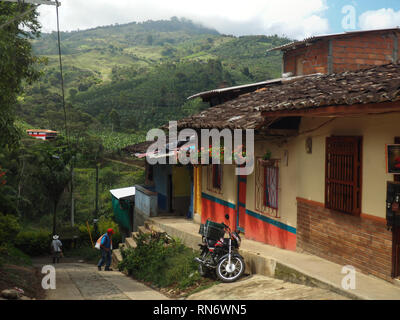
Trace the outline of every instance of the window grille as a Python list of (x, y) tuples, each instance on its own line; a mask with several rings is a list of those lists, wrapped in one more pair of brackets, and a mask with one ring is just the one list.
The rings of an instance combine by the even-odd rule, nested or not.
[(256, 172), (256, 183), (255, 187), (256, 197), (255, 202), (256, 211), (269, 216), (275, 217), (279, 217), (278, 205), (279, 193), (279, 171), (278, 160), (273, 160), (265, 161), (261, 159), (257, 159)]
[(210, 191), (217, 193), (222, 193), (223, 172), (223, 166), (220, 164), (212, 164), (207, 167), (207, 189)]

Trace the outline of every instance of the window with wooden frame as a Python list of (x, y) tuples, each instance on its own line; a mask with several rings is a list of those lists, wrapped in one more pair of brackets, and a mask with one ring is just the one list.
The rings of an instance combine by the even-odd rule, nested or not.
[(361, 211), (362, 177), (362, 137), (333, 136), (326, 139), (326, 144), (325, 195), (325, 206), (326, 208), (354, 215), (359, 215)]
[(256, 181), (255, 190), (256, 194), (255, 201), (255, 207), (257, 211), (263, 214), (275, 217), (279, 217), (278, 210), (279, 179), (279, 169), (278, 160), (270, 160), (266, 161), (258, 158), (256, 169)]
[(223, 165), (221, 164), (212, 164), (207, 167), (207, 189), (214, 192), (218, 193), (222, 193), (222, 187), (223, 169)]

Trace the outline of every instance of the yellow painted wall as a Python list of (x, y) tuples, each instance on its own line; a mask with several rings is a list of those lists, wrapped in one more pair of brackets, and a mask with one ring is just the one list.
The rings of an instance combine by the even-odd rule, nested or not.
[(202, 174), (202, 191), (207, 194), (211, 195), (215, 197), (229, 202), (236, 205), (237, 199), (237, 177), (235, 174), (235, 165), (223, 165), (222, 189), (222, 193), (218, 193), (208, 190), (207, 189), (207, 167), (203, 166), (201, 174)]
[(173, 196), (175, 197), (179, 197), (190, 196), (191, 192), (191, 188), (189, 172), (187, 168), (187, 167), (172, 166), (172, 182), (174, 187), (173, 190)]
[[(295, 142), (285, 143), (279, 143), (275, 140), (265, 140), (263, 141), (256, 141), (255, 146), (255, 153), (256, 157), (261, 157), (265, 154), (267, 150), (271, 150), (273, 159), (280, 159), (279, 166), (279, 183), (278, 204), (279, 218), (268, 216), (272, 219), (279, 221), (289, 226), (296, 227), (297, 215), (296, 196), (296, 176), (297, 172), (295, 148)], [(255, 181), (256, 167), (252, 174), (247, 177), (246, 205), (246, 209), (259, 213), (255, 207)], [(284, 156), (284, 150), (288, 150), (288, 166), (283, 162)]]
[[(288, 150), (288, 166), (283, 165), (282, 160), (279, 165), (279, 218), (271, 218), (293, 227), (297, 225), (297, 197), (324, 203), (325, 183), (325, 145), (326, 137), (333, 135), (363, 136), (362, 213), (385, 218), (386, 182), (393, 181), (393, 175), (386, 173), (385, 144), (394, 144), (394, 136), (400, 136), (400, 114), (389, 114), (387, 115), (371, 115), (348, 118), (338, 118), (316, 130), (284, 141), (273, 140), (255, 141), (255, 156), (262, 156), (267, 149), (271, 150), (273, 158), (277, 158), (283, 160), (284, 150)], [(209, 194), (234, 204), (237, 202), (237, 178), (234, 165), (224, 165), (223, 182), (223, 191), (221, 195), (207, 190), (207, 170), (204, 165), (201, 173), (202, 181), (202, 192)], [(246, 204), (247, 209), (256, 212), (255, 207), (255, 169), (252, 174), (247, 177)], [(312, 130), (327, 122), (330, 118), (303, 118), (300, 127), (300, 132)], [(312, 154), (307, 154), (305, 144), (307, 137), (312, 137)]]
[(201, 215), (201, 203), (202, 183), (202, 179), (201, 177), (202, 167), (200, 166), (196, 167), (194, 167), (194, 209), (195, 213), (197, 213)]
[[(297, 138), (298, 142), (296, 144), (298, 167), (299, 172), (297, 176), (297, 188), (299, 197), (324, 203), (325, 167), (325, 141), (327, 136), (334, 135), (354, 135), (363, 136), (362, 187), (362, 213), (373, 215), (378, 217), (385, 218), (386, 184), (387, 181), (393, 181), (393, 175), (386, 173), (385, 144), (394, 144), (394, 136), (400, 136), (400, 114), (396, 114), (360, 116), (344, 119), (340, 117), (329, 124), (314, 132)], [(328, 120), (327, 118), (306, 118), (302, 120), (300, 132), (308, 129), (315, 128)], [(312, 154), (307, 154), (305, 150), (305, 141), (308, 136), (313, 137), (313, 150)]]

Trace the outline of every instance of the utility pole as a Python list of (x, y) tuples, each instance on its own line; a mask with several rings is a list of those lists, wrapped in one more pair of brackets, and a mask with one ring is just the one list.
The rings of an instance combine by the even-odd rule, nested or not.
[(71, 189), (70, 187), (71, 196), (70, 194), (71, 200), (71, 226), (74, 227), (74, 203), (73, 190), (73, 186), (74, 168), (74, 157), (72, 157), (71, 166), (71, 183), (70, 181)]

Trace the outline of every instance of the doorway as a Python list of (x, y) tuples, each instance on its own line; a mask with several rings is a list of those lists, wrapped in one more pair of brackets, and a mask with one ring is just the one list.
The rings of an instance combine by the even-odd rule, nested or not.
[(237, 230), (239, 230), (244, 233), (245, 231), (244, 227), (245, 225), (246, 203), (246, 194), (247, 180), (247, 176), (245, 175), (238, 175), (237, 192), (237, 223)]
[[(396, 225), (399, 224), (395, 221), (399, 219), (400, 219), (399, 215), (395, 219), (392, 229), (392, 274), (393, 278), (397, 278), (400, 277), (400, 227)], [(394, 177), (394, 181), (396, 182), (400, 182), (400, 175), (395, 175)], [(400, 137), (395, 137), (395, 144), (400, 144)]]
[(173, 211), (173, 186), (172, 175), (168, 175), (167, 186), (167, 191), (168, 189), (167, 195), (168, 193), (168, 208), (167, 206), (168, 212), (172, 213)]

